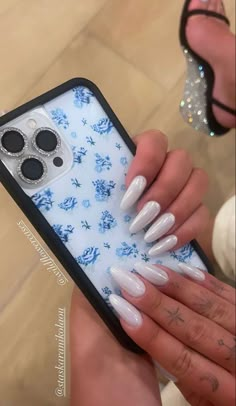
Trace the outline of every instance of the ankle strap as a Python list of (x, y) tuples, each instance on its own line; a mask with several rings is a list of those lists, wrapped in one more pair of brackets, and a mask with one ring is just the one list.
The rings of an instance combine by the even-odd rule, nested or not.
[(195, 10), (191, 10), (186, 13), (185, 18), (192, 17), (190, 16), (197, 15), (203, 15), (213, 17), (222, 20), (228, 25), (230, 25), (230, 22), (228, 18), (223, 15), (213, 11), (201, 9), (193, 9)]
[(219, 107), (225, 111), (233, 115), (236, 115), (236, 109), (233, 109), (225, 105), (217, 100), (213, 98), (211, 99), (211, 103)]

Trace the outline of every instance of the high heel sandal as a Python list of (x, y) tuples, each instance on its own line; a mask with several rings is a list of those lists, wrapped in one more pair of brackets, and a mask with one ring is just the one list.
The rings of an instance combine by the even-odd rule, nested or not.
[(187, 78), (185, 83), (184, 94), (180, 104), (180, 111), (184, 120), (195, 129), (208, 134), (211, 136), (218, 135), (222, 135), (228, 132), (230, 129), (226, 128), (219, 124), (213, 112), (212, 106), (214, 105), (219, 107), (230, 114), (236, 115), (236, 110), (232, 109), (213, 98), (213, 91), (215, 78), (213, 69), (208, 62), (203, 59), (191, 49), (186, 36), (186, 27), (188, 22), (188, 18), (194, 15), (202, 15), (214, 17), (224, 21), (230, 26), (229, 20), (225, 16), (210, 10), (200, 9), (189, 10), (189, 5), (192, 0), (186, 0), (181, 17), (180, 28), (180, 42), (183, 48), (183, 51), (187, 61)]

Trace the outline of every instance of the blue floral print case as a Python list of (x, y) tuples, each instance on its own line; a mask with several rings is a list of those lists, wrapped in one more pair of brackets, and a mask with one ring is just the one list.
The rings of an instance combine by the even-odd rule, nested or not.
[(123, 345), (137, 352), (139, 348), (125, 335), (109, 303), (109, 297), (111, 293), (122, 294), (110, 275), (110, 266), (117, 265), (132, 272), (134, 262), (140, 261), (165, 265), (177, 271), (177, 263), (188, 262), (207, 271), (207, 266), (202, 255), (193, 242), (176, 251), (152, 259), (147, 255), (151, 245), (144, 242), (144, 231), (137, 234), (129, 234), (129, 226), (136, 214), (135, 208), (124, 214), (120, 209), (120, 203), (125, 191), (125, 177), (134, 154), (135, 147), (116, 117), (95, 85), (84, 79), (75, 79), (15, 111), (9, 116), (10, 120), (41, 105), (60, 135), (71, 148), (73, 159), (73, 163), (69, 171), (63, 176), (44, 187), (37, 189), (36, 193), (30, 190), (26, 194), (1, 164), (1, 181), (15, 199), (76, 282)]

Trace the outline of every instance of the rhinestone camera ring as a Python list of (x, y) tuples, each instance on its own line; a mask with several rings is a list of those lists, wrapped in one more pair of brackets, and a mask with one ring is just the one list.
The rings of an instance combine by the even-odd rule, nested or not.
[[(17, 168), (17, 174), (21, 180), (30, 185), (36, 185), (42, 182), (45, 178), (48, 172), (47, 166), (44, 160), (40, 157), (36, 155), (29, 155), (27, 156), (26, 156), (19, 161)], [(24, 175), (22, 172), (22, 166), (26, 160), (32, 160), (30, 159), (36, 160), (40, 162), (42, 166), (42, 172), (43, 170), (42, 176), (38, 179), (30, 179), (25, 176)]]
[[(42, 155), (49, 157), (55, 154), (61, 147), (61, 139), (57, 132), (54, 130), (48, 127), (40, 127), (34, 132), (32, 140), (32, 144), (35, 150)], [(37, 145), (37, 137), (41, 132), (45, 132), (43, 131), (52, 133), (55, 136), (56, 140), (56, 145), (54, 149), (50, 151), (47, 151), (41, 148)]]
[[(7, 127), (1, 130), (0, 131), (0, 151), (9, 157), (19, 157), (23, 155), (28, 146), (28, 139), (27, 137), (20, 129), (12, 127)], [(21, 150), (16, 152), (9, 151), (4, 147), (3, 142), (3, 138), (6, 133), (9, 133), (7, 132), (12, 132), (17, 133), (22, 137), (23, 145)]]

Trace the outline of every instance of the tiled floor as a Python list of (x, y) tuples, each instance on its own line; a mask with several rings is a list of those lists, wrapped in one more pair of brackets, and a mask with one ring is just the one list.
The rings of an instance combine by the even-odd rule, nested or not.
[[(158, 128), (167, 133), (172, 148), (185, 147), (193, 154), (196, 165), (205, 167), (210, 177), (210, 189), (205, 201), (214, 215), (224, 201), (233, 191), (235, 180), (235, 135), (233, 131), (224, 137), (212, 139), (196, 133), (183, 122), (178, 112), (178, 104), (181, 97), (185, 74), (185, 64), (178, 42), (178, 24), (183, 0), (142, 0), (0, 0), (0, 46), (1, 52), (0, 75), (0, 108), (10, 109), (68, 79), (75, 76), (84, 76), (94, 81), (100, 88), (120, 119), (131, 135), (148, 128)], [(5, 350), (0, 362), (0, 383), (1, 401), (4, 406), (27, 405), (68, 405), (68, 399), (57, 399), (51, 391), (54, 385), (55, 345), (52, 329), (56, 308), (62, 305), (69, 309), (71, 283), (61, 291), (55, 288), (54, 280), (46, 277), (37, 256), (16, 227), (16, 222), (23, 216), (0, 187), (0, 221), (2, 226), (0, 230), (1, 262), (0, 269), (0, 344)], [(234, 0), (226, 0), (225, 4), (234, 30)]]

